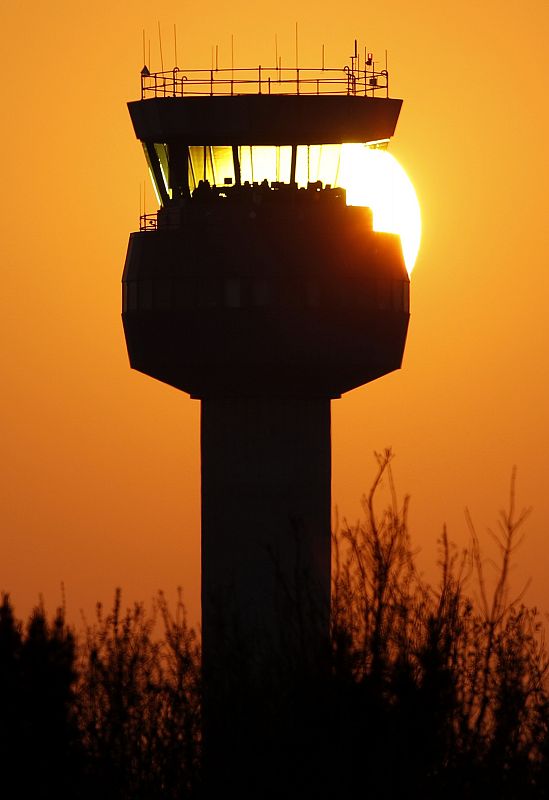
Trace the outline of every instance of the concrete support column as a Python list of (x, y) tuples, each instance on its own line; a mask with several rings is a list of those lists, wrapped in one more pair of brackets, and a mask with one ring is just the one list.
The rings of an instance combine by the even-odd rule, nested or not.
[(281, 741), (288, 750), (288, 764), (302, 751), (304, 716), (296, 713), (296, 699), (302, 695), (302, 688), (324, 674), (328, 659), (330, 620), (331, 475), (330, 399), (268, 398), (202, 399), (201, 439), (202, 455), (202, 641), (203, 671), (203, 760), (206, 797), (219, 797), (231, 786), (243, 797), (266, 796), (265, 775), (276, 775), (281, 768)]
[(288, 693), (288, 688), (297, 678), (323, 670), (329, 642), (331, 524), (331, 471), (330, 400), (295, 398), (272, 399), (207, 399), (202, 400), (201, 417), (202, 481), (202, 626), (204, 693), (204, 748), (206, 772), (210, 777), (234, 768), (235, 753), (257, 749), (256, 760), (260, 764), (271, 732), (262, 729), (262, 720), (273, 720), (273, 710), (266, 707)]
[(207, 669), (217, 658), (226, 658), (224, 639), (236, 636), (260, 658), (264, 647), (269, 659), (274, 649), (288, 646), (291, 638), (296, 645), (308, 631), (328, 635), (330, 597), (331, 483), (330, 400), (294, 398), (272, 399), (203, 399), (201, 411), (202, 498), (202, 617), (204, 657)]

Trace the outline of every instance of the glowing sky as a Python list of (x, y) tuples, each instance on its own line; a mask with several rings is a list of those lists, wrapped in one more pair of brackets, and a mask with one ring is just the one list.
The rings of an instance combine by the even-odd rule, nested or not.
[[(172, 597), (181, 584), (193, 619), (198, 617), (199, 567), (199, 403), (128, 368), (120, 317), (120, 282), (128, 236), (138, 225), (140, 186), (146, 175), (143, 153), (134, 137), (125, 103), (138, 97), (144, 26), (151, 41), (151, 69), (159, 69), (157, 18), (161, 23), (165, 64), (173, 63), (173, 25), (177, 24), (179, 64), (209, 67), (212, 45), (219, 44), (219, 59), (229, 65), (231, 33), (235, 43), (235, 63), (244, 66), (274, 60), (274, 36), (285, 62), (293, 61), (296, 6), (284, 0), (272, 6), (213, 0), (207, 12), (174, 2), (90, 3), (53, 1), (28, 4), (4, 3), (0, 15), (3, 45), (0, 335), (1, 390), (0, 587), (11, 592), (18, 613), (25, 614), (42, 592), (50, 608), (59, 602), (64, 580), (70, 616), (76, 619), (81, 608), (90, 616), (96, 599), (109, 603), (116, 586), (122, 586), (127, 601), (150, 598), (159, 587)], [(392, 95), (405, 100), (392, 150), (413, 180), (422, 208), (422, 245), (412, 280), (412, 315), (404, 369), (333, 403), (333, 500), (341, 515), (355, 521), (375, 468), (371, 452), (392, 445), (396, 453), (395, 472), (399, 491), (412, 495), (411, 528), (426, 572), (436, 562), (436, 541), (446, 520), (451, 537), (462, 545), (468, 536), (462, 509), (468, 505), (482, 535), (505, 503), (512, 466), (518, 465), (518, 503), (535, 507), (513, 576), (517, 589), (528, 575), (534, 579), (526, 599), (549, 611), (549, 569), (546, 556), (549, 497), (547, 474), (549, 385), (548, 262), (549, 111), (545, 100), (549, 63), (549, 7), (543, 2), (442, 4), (424, 0), (336, 8), (323, 0), (299, 4), (299, 62), (319, 65), (324, 42), (327, 62), (344, 65), (355, 40), (381, 56), (388, 49)]]

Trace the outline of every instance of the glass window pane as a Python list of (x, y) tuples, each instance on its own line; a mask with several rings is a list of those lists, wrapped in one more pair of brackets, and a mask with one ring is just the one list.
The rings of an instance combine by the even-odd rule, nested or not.
[(289, 146), (281, 146), (276, 148), (277, 164), (277, 181), (285, 183), (289, 183), (291, 174), (291, 154), (292, 148)]
[(252, 146), (243, 146), (238, 148), (239, 152), (239, 158), (241, 170), (241, 181), (243, 185), (246, 181), (250, 183), (254, 181), (252, 154)]
[(239, 278), (225, 278), (224, 295), (224, 305), (230, 308), (236, 308), (241, 306), (241, 287)]
[(378, 309), (382, 310), (386, 310), (390, 308), (391, 292), (391, 286), (389, 281), (380, 279), (377, 284), (377, 305)]
[(159, 279), (155, 281), (155, 294), (154, 303), (156, 308), (167, 309), (171, 307), (172, 291), (171, 281), (168, 279)]
[(233, 185), (235, 181), (232, 148), (229, 146), (214, 146), (212, 149), (214, 165), (215, 181), (217, 186), (229, 185)]
[(271, 183), (277, 180), (277, 169), (276, 146), (254, 146), (252, 149), (252, 159), (253, 181), (260, 183), (265, 180)]
[(130, 311), (136, 310), (138, 308), (137, 285), (137, 281), (131, 281), (127, 283), (128, 296), (127, 294), (127, 309)]
[(254, 306), (261, 307), (269, 305), (271, 301), (271, 284), (265, 279), (261, 278), (253, 279), (252, 292), (252, 302)]
[(189, 146), (190, 163), (189, 174), (189, 184), (192, 190), (196, 187), (201, 180), (207, 180), (212, 186), (215, 182), (215, 166), (212, 153), (212, 147), (206, 146)]
[(309, 169), (308, 149), (307, 145), (298, 145), (296, 157), (296, 182), (299, 187), (306, 187), (309, 179)]
[(165, 144), (154, 143), (154, 148), (158, 157), (160, 165), (160, 169), (166, 190), (171, 199), (172, 195), (170, 186), (169, 173), (169, 165), (167, 147)]
[(320, 145), (317, 164), (317, 175), (315, 179), (321, 181), (324, 186), (329, 185), (333, 187), (338, 185), (339, 169), (341, 154), (341, 144), (333, 144), (331, 145)]
[(142, 280), (139, 284), (139, 309), (152, 309), (152, 280)]
[(192, 307), (196, 301), (196, 279), (193, 277), (186, 277), (188, 278), (177, 279), (175, 283), (175, 302), (176, 308), (182, 309)]

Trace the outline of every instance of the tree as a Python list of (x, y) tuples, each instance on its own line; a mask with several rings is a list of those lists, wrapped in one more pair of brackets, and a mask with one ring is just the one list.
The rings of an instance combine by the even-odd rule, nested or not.
[[(112, 611), (106, 615), (98, 604), (95, 624), (87, 627), (80, 653), (77, 711), (82, 740), (87, 755), (86, 772), (90, 795), (133, 799), (180, 798), (196, 796), (199, 781), (200, 721), (199, 649), (195, 633), (188, 624), (184, 607), (180, 595), (175, 615), (171, 615), (164, 597), (160, 592), (152, 616), (147, 614), (142, 604), (136, 604), (125, 612), (121, 612), (121, 592), (117, 590)], [(158, 616), (163, 623), (164, 637), (160, 638), (155, 630)]]
[[(508, 581), (510, 561), (520, 543), (520, 531), (529, 511), (515, 512), (515, 473), (512, 477), (509, 510), (501, 513), (496, 541), (501, 558), (493, 589), (489, 594), (479, 540), (470, 518), (471, 546), (460, 554), (450, 543), (445, 529), (441, 537), (440, 580), (437, 587), (426, 585), (416, 570), (407, 525), (407, 500), (399, 507), (391, 475), (391, 452), (378, 456), (378, 473), (365, 503), (365, 521), (354, 527), (345, 526), (336, 540), (333, 603), (334, 681), (355, 695), (342, 727), (343, 749), (361, 753), (363, 775), (368, 774), (373, 795), (393, 797), (406, 791), (424, 797), (480, 797), (489, 789), (500, 797), (538, 796), (543, 780), (538, 766), (544, 763), (547, 738), (547, 681), (548, 663), (537, 612), (522, 605), (522, 595), (510, 600)], [(388, 481), (391, 499), (388, 508), (379, 516), (375, 509), (376, 494), (384, 478)], [(480, 601), (475, 603), (467, 589), (476, 580)], [(351, 785), (358, 787), (358, 770), (352, 770)]]
[(50, 624), (42, 603), (33, 610), (25, 630), (15, 618), (9, 596), (4, 593), (0, 607), (0, 748), (3, 778), (8, 785), (17, 786), (20, 796), (38, 797), (55, 796), (61, 798), (74, 796), (82, 755), (74, 711), (75, 653), (75, 641), (72, 631), (66, 626), (64, 609), (60, 607)]

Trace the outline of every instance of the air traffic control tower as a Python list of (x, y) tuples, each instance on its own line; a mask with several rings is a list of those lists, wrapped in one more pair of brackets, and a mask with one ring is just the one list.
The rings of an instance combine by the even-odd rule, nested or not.
[(140, 231), (131, 233), (123, 277), (123, 322), (131, 367), (185, 392), (201, 402), (202, 512), (202, 629), (204, 674), (221, 662), (226, 668), (231, 658), (226, 635), (229, 629), (259, 657), (286, 641), (297, 619), (296, 608), (309, 603), (309, 634), (328, 639), (330, 599), (331, 504), (330, 402), (342, 394), (401, 367), (409, 316), (409, 280), (398, 235), (374, 232), (369, 209), (349, 206), (339, 177), (343, 143), (385, 144), (394, 133), (402, 101), (389, 98), (387, 70), (376, 70), (369, 53), (361, 65), (356, 55), (344, 70), (269, 69), (150, 72), (142, 69), (140, 100), (128, 103), (134, 130), (143, 147), (159, 202), (158, 212), (141, 218)]

